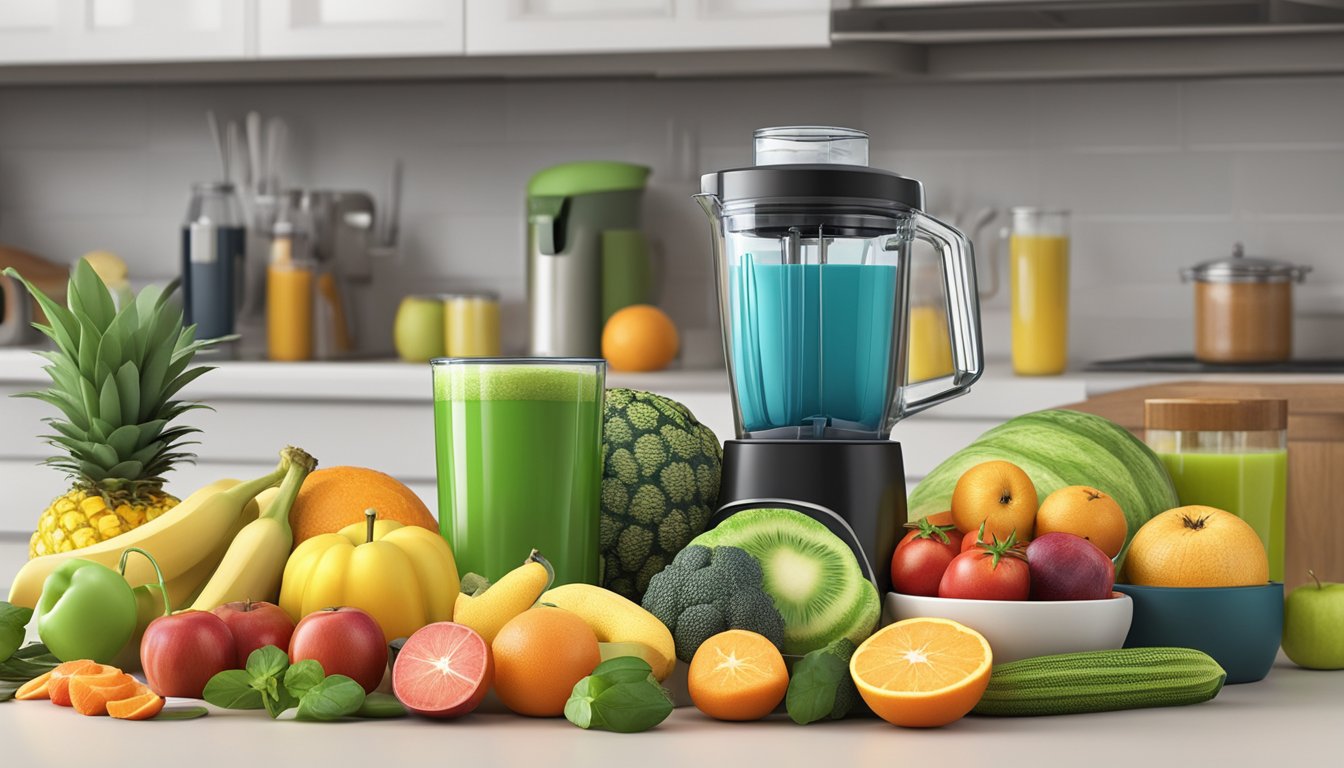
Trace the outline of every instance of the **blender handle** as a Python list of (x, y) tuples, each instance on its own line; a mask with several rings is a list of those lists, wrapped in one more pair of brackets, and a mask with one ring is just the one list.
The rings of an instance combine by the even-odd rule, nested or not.
[(948, 308), (949, 338), (952, 346), (953, 372), (952, 376), (907, 386), (906, 391), (911, 394), (940, 385), (950, 377), (950, 385), (921, 396), (905, 399), (900, 407), (902, 418), (965, 393), (983, 372), (983, 356), (975, 258), (972, 245), (964, 235), (954, 228), (926, 214), (912, 213), (915, 238), (927, 242), (935, 248), (941, 256)]

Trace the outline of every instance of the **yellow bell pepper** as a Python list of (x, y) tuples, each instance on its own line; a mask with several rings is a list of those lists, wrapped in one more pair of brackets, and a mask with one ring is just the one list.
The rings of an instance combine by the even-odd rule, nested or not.
[(376, 520), (374, 510), (367, 510), (367, 522), (348, 525), (338, 533), (322, 534), (305, 540), (290, 555), (283, 574), (279, 604), (295, 621), (322, 608), (346, 606), (360, 608), (375, 617), (388, 641), (407, 636), (429, 623), (451, 620), (459, 588), (459, 577), (451, 548), (441, 536), (420, 526), (404, 526), (396, 521)]

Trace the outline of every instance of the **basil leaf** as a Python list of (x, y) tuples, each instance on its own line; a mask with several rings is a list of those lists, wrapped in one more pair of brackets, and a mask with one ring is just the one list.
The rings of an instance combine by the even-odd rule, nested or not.
[(287, 653), (273, 645), (269, 645), (258, 649), (252, 652), (247, 659), (245, 668), (247, 673), (254, 678), (272, 677), (281, 674), (289, 667), (289, 661)]
[(8, 660), (21, 646), (25, 637), (25, 629), (33, 613), (32, 609), (13, 605), (7, 602), (0, 601), (0, 661)]
[(197, 706), (184, 707), (165, 708), (152, 718), (152, 720), (187, 720), (196, 719), (208, 715), (208, 711), (205, 707)]
[(365, 718), (392, 718), (405, 716), (407, 712), (403, 704), (392, 695), (384, 693), (376, 692), (366, 695), (364, 701), (355, 714), (356, 717)]
[(592, 698), (585, 696), (573, 695), (566, 703), (564, 709), (564, 717), (579, 728), (588, 729), (595, 726), (592, 707)]
[(365, 693), (362, 687), (349, 677), (342, 675), (331, 675), (307, 691), (298, 704), (297, 720), (329, 721), (355, 714), (364, 703)]
[(260, 709), (264, 706), (261, 692), (252, 686), (252, 679), (245, 670), (227, 670), (216, 674), (206, 684), (201, 697), (209, 703), (225, 709)]
[(858, 697), (849, 670), (849, 660), (856, 648), (848, 638), (842, 638), (824, 647), (812, 651), (795, 664), (786, 695), (786, 708), (791, 718), (798, 724), (806, 724), (825, 719), (841, 719), (847, 715)]
[(596, 697), (591, 704), (594, 722), (600, 720), (602, 729), (623, 733), (631, 733), (645, 731), (659, 724), (669, 716), (673, 709), (673, 703), (667, 692), (660, 685), (646, 681), (619, 683), (611, 686)]
[(272, 719), (278, 718), (281, 713), (293, 707), (298, 703), (298, 699), (289, 693), (288, 689), (278, 685), (277, 680), (273, 677), (268, 679), (273, 690), (262, 694), (263, 705)]
[(639, 682), (647, 680), (652, 673), (652, 667), (644, 660), (636, 656), (621, 656), (601, 662), (590, 675), (602, 679), (611, 684), (630, 682)]
[(305, 659), (294, 664), (287, 669), (284, 676), (284, 686), (294, 698), (301, 698), (312, 688), (324, 680), (325, 674), (320, 662), (313, 659)]

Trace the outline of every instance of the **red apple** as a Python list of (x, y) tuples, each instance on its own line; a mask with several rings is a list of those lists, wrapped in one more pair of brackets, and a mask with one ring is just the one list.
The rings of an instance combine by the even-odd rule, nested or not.
[(226, 603), (213, 609), (212, 613), (221, 618), (230, 630), (234, 639), (237, 660), (244, 665), (252, 652), (260, 648), (273, 645), (281, 649), (287, 649), (294, 629), (294, 623), (287, 613), (277, 605), (268, 602), (247, 600)]
[(211, 677), (222, 671), (239, 667), (233, 635), (223, 620), (210, 612), (193, 610), (154, 619), (145, 630), (140, 647), (141, 664), (149, 687), (161, 696), (200, 698), (204, 687)]
[(386, 671), (388, 658), (388, 648), (385, 642), (383, 631), (375, 619), (365, 611), (351, 607), (322, 609), (303, 617), (294, 629), (289, 648), (291, 664), (306, 659), (318, 660), (326, 674), (342, 674), (356, 681), (369, 693), (378, 687)]

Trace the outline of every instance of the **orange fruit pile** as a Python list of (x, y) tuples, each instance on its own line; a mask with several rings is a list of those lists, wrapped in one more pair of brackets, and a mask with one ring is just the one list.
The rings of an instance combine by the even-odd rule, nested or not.
[(893, 724), (908, 727), (936, 727), (949, 724), (968, 714), (982, 696), (989, 682), (992, 660), (991, 647), (981, 634), (954, 621), (936, 618), (917, 618), (897, 622), (878, 631), (861, 644), (850, 660), (851, 674), (862, 698), (879, 717)]
[(693, 657), (688, 670), (688, 690), (694, 705), (702, 712), (716, 719), (732, 721), (758, 720), (770, 714), (782, 701), (787, 691), (789, 678), (781, 653), (767, 638), (755, 632), (733, 629), (712, 636), (699, 647)]
[(165, 700), (131, 676), (114, 667), (96, 663), (90, 660), (77, 660), (60, 664), (52, 670), (24, 684), (15, 694), (17, 700), (48, 699), (57, 705), (71, 707), (80, 714), (92, 716), (110, 715), (117, 719), (139, 720), (152, 718), (162, 710)]
[(324, 533), (336, 533), (349, 524), (364, 522), (367, 508), (377, 509), (378, 520), (392, 520), (408, 526), (419, 526), (438, 533), (438, 522), (422, 501), (409, 487), (387, 474), (371, 469), (348, 466), (336, 466), (315, 471), (306, 477), (290, 512), (290, 523), (293, 530), (293, 546), (297, 546), (305, 540)]

